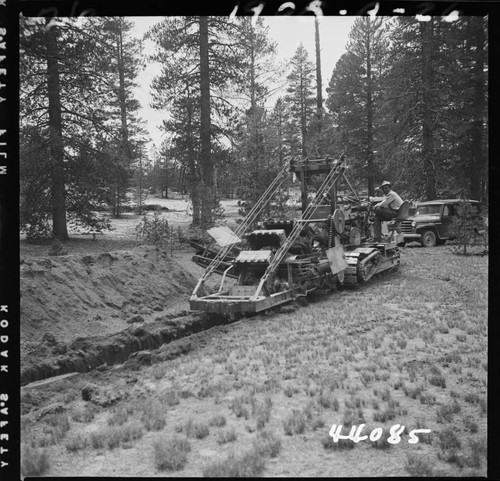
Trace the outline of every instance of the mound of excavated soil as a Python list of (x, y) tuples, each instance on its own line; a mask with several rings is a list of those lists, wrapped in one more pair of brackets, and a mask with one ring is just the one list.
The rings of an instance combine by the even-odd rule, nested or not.
[(20, 267), (21, 295), (21, 358), (35, 354), (42, 340), (54, 346), (61, 345), (61, 350), (69, 343), (80, 337), (111, 335), (130, 327), (132, 323), (147, 323), (172, 312), (188, 308), (188, 299), (195, 285), (196, 279), (167, 253), (153, 246), (142, 246), (126, 251), (105, 252), (97, 255), (44, 257), (23, 260)]

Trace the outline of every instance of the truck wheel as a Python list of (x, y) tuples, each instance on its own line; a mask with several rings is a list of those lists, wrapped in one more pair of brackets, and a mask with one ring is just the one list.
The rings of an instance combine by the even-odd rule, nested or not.
[(430, 230), (426, 231), (421, 234), (421, 245), (424, 247), (432, 247), (436, 245), (436, 236), (434, 232)]

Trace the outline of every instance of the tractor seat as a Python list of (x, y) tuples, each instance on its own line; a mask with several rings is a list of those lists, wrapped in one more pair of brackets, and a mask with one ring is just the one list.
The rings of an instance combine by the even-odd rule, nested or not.
[(409, 215), (409, 211), (410, 205), (409, 201), (404, 201), (401, 205), (398, 211), (396, 216), (393, 220), (396, 222), (399, 222), (407, 219)]

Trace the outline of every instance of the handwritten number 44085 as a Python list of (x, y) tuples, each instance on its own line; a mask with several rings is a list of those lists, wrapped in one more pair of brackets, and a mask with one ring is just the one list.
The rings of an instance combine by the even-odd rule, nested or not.
[[(368, 439), (373, 442), (379, 440), (383, 434), (382, 428), (376, 428), (371, 431), (369, 435), (362, 435), (363, 428), (365, 427), (365, 423), (358, 426), (354, 425), (352, 426), (348, 435), (341, 434), (344, 425), (338, 425), (334, 424), (330, 430), (329, 435), (332, 436), (334, 442), (344, 439), (349, 439), (356, 443)], [(404, 425), (395, 424), (390, 428), (387, 442), (391, 444), (398, 444), (401, 440), (401, 434), (406, 430)], [(418, 434), (423, 434), (430, 433), (431, 429), (414, 429), (409, 432), (409, 436), (408, 443), (415, 444), (419, 442)]]

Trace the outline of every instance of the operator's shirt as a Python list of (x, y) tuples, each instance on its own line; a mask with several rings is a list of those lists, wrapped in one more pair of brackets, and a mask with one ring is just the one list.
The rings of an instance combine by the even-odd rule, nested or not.
[(374, 198), (374, 200), (382, 200), (375, 206), (378, 207), (389, 208), (395, 211), (399, 210), (400, 206), (403, 204), (403, 200), (401, 198), (397, 193), (392, 190), (390, 190), (388, 194), (383, 197), (379, 198)]

